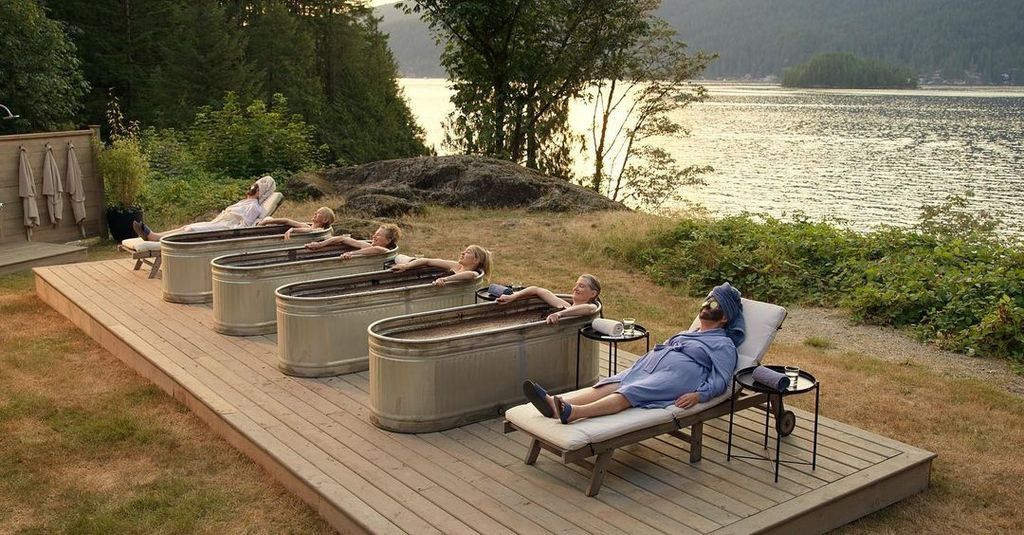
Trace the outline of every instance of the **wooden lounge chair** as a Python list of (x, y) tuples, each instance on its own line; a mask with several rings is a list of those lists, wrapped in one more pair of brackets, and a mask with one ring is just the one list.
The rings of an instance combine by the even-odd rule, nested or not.
[[(151, 266), (148, 278), (153, 279), (159, 276), (162, 259), (160, 246), (159, 242), (147, 241), (140, 238), (133, 238), (122, 241), (118, 246), (118, 250), (129, 253), (132, 259), (136, 260), (133, 270), (140, 270), (143, 264)], [(283, 201), (283, 194), (279, 192), (273, 192), (262, 204), (268, 217), (272, 216)]]
[[(591, 479), (586, 492), (587, 496), (595, 496), (599, 491), (606, 470), (616, 449), (667, 433), (690, 443), (690, 463), (701, 460), (703, 422), (729, 414), (730, 408), (730, 391), (721, 395), (685, 410), (672, 406), (662, 409), (631, 408), (616, 414), (579, 420), (570, 424), (561, 424), (558, 419), (544, 417), (529, 403), (511, 408), (505, 413), (505, 433), (520, 430), (533, 438), (525, 459), (526, 464), (534, 464), (542, 448), (553, 453), (565, 464), (574, 463), (592, 469)], [(772, 304), (743, 299), (744, 318), (746, 323), (746, 339), (738, 349), (737, 370), (760, 363), (787, 315), (785, 308)], [(763, 404), (770, 411), (767, 395), (745, 391), (737, 395), (735, 406), (736, 411)], [(776, 414), (776, 424), (783, 436), (793, 429), (794, 417), (788, 410), (786, 415)], [(596, 455), (593, 464), (585, 460)]]

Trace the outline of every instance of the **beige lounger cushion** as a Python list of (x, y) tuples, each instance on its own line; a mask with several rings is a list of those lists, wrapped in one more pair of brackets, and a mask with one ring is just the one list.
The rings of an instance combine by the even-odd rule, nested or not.
[(160, 246), (159, 242), (153, 241), (147, 241), (140, 238), (132, 238), (121, 241), (121, 245), (125, 248), (135, 252), (156, 252), (160, 251)]
[(673, 406), (662, 409), (631, 408), (616, 414), (597, 418), (580, 420), (568, 425), (562, 425), (558, 419), (544, 417), (530, 404), (519, 405), (508, 410), (504, 418), (520, 429), (525, 429), (538, 438), (567, 451), (574, 451), (590, 444), (599, 442), (637, 430), (683, 418), (710, 408), (728, 400), (728, 392), (687, 409), (683, 409)]
[(278, 192), (275, 192), (269, 196), (261, 205), (264, 209), (267, 218), (272, 216), (283, 201), (284, 198), (282, 193)]
[(579, 420), (567, 425), (563, 424), (557, 419), (544, 417), (530, 403), (510, 408), (505, 414), (505, 418), (518, 428), (528, 430), (530, 434), (550, 444), (566, 450), (571, 451), (636, 430), (673, 421), (673, 414), (667, 409), (649, 409), (631, 408), (616, 414), (596, 418)]
[(761, 362), (765, 354), (770, 347), (787, 312), (785, 308), (773, 304), (745, 299), (742, 299), (746, 329), (745, 341), (737, 348), (738, 356), (737, 370), (756, 365)]
[(728, 401), (729, 397), (728, 391), (703, 403), (699, 403), (687, 409), (682, 409), (671, 405), (665, 409), (669, 412), (678, 420), (713, 407), (723, 402)]

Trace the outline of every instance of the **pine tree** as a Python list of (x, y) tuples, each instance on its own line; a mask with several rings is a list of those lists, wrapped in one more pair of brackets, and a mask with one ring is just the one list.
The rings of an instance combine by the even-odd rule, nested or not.
[(234, 91), (242, 101), (247, 101), (258, 95), (259, 81), (257, 71), (245, 57), (246, 41), (241, 29), (230, 23), (225, 10), (217, 0), (194, 0), (179, 7), (169, 21), (174, 30), (175, 39), (169, 41), (164, 54), (164, 60), (145, 80), (145, 100), (148, 113), (138, 115), (144, 124), (159, 126), (179, 126), (191, 123), (197, 107), (206, 105), (215, 106), (222, 104), (223, 94)]
[(248, 19), (245, 30), (247, 35), (247, 57), (260, 74), (262, 91), (260, 97), (269, 102), (274, 94), (281, 94), (286, 97), (292, 111), (302, 114), (309, 123), (319, 123), (324, 110), (324, 96), (321, 81), (318, 74), (315, 37), (311, 25), (292, 13), (279, 1), (271, 1), (264, 5), (262, 11), (253, 13)]
[(110, 92), (118, 96), (124, 115), (134, 118), (148, 114), (148, 110), (139, 93), (149, 72), (162, 62), (162, 51), (174, 37), (171, 26), (166, 23), (175, 9), (176, 0), (54, 0), (46, 4), (53, 17), (67, 24), (82, 61), (83, 72), (93, 88), (82, 100), (85, 106), (84, 119), (89, 123), (102, 124)]

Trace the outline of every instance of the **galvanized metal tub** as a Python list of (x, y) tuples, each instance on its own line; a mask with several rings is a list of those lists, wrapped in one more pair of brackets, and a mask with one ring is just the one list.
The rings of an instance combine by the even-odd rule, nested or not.
[(223, 334), (242, 336), (269, 334), (276, 331), (275, 291), (278, 287), (295, 282), (382, 270), (395, 255), (397, 247), (381, 255), (358, 256), (342, 261), (340, 254), (354, 250), (346, 246), (332, 246), (314, 251), (300, 246), (221, 256), (211, 261), (214, 320), (214, 329)]
[(278, 347), (278, 367), (284, 374), (306, 377), (322, 377), (366, 370), (368, 366), (367, 328), (372, 322), (395, 316), (461, 306), (474, 303), (476, 289), (484, 275), (478, 274), (475, 279), (447, 283), (444, 287), (433, 286), (434, 279), (451, 273), (445, 269), (426, 267), (402, 272), (380, 271), (291, 284), (280, 287), (276, 292)]
[(574, 389), (577, 377), (577, 344), (580, 343), (579, 377), (581, 384), (593, 384), (598, 378), (598, 347), (596, 343), (578, 336), (579, 329), (598, 317), (600, 310), (589, 316), (565, 318), (556, 325), (545, 324), (545, 317), (556, 310), (536, 298), (508, 304), (486, 303), (385, 319), (371, 324), (369, 330), (370, 419), (377, 426), (392, 431), (418, 433), (438, 431), (498, 416), (503, 409), (524, 402), (521, 385), (528, 377), (554, 392)]
[(280, 225), (268, 225), (235, 229), (175, 234), (161, 239), (160, 244), (162, 260), (162, 278), (163, 300), (176, 303), (203, 303), (212, 301), (212, 280), (210, 263), (214, 258), (228, 254), (279, 248), (289, 243), (302, 244), (331, 236), (331, 229), (322, 229), (310, 233), (296, 234), (288, 241), (284, 241), (284, 234), (291, 227)]

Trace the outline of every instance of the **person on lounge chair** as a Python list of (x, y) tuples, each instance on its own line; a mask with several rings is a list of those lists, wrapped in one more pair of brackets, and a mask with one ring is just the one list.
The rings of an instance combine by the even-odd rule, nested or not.
[(285, 225), (292, 228), (285, 232), (284, 238), (289, 239), (296, 234), (310, 233), (317, 230), (330, 228), (335, 219), (335, 215), (334, 211), (327, 207), (320, 207), (315, 212), (309, 222), (301, 222), (286, 218), (266, 218), (260, 221), (257, 225)]
[(417, 267), (426, 266), (448, 269), (450, 273), (434, 280), (433, 285), (440, 287), (444, 287), (446, 283), (463, 280), (473, 280), (480, 274), (489, 277), (491, 269), (491, 252), (478, 245), (469, 245), (461, 252), (457, 261), (429, 258), (419, 258), (403, 263), (397, 263), (391, 267), (391, 271), (400, 272)]
[(174, 234), (203, 231), (224, 230), (254, 226), (259, 220), (266, 216), (262, 203), (276, 190), (276, 183), (272, 177), (264, 176), (250, 186), (242, 200), (224, 209), (214, 220), (206, 222), (198, 222), (162, 232), (155, 232), (143, 223), (133, 221), (133, 228), (139, 237), (147, 241), (159, 241), (162, 237)]
[(348, 235), (335, 236), (324, 240), (309, 243), (304, 246), (308, 249), (318, 250), (331, 245), (340, 244), (357, 249), (356, 250), (343, 253), (340, 259), (347, 260), (359, 256), (366, 256), (381, 255), (396, 247), (401, 235), (401, 229), (395, 224), (384, 224), (379, 227), (372, 236), (369, 243), (364, 241), (355, 239)]
[(526, 297), (537, 296), (550, 306), (561, 309), (547, 316), (546, 322), (550, 324), (557, 324), (561, 318), (572, 316), (581, 316), (591, 314), (597, 311), (601, 286), (599, 281), (594, 275), (584, 274), (577, 279), (572, 291), (572, 304), (566, 301), (547, 289), (531, 286), (510, 295), (499, 296), (496, 300), (499, 304), (509, 303)]
[(523, 382), (523, 391), (528, 400), (546, 417), (558, 417), (563, 424), (581, 419), (617, 413), (631, 407), (662, 408), (672, 405), (685, 409), (718, 396), (725, 392), (737, 362), (737, 347), (742, 344), (745, 329), (742, 313), (741, 293), (726, 283), (713, 289), (701, 306), (699, 316), (700, 325), (697, 330), (680, 332), (639, 359), (627, 370), (602, 380), (593, 386), (559, 396), (551, 396), (540, 386), (530, 381)]

